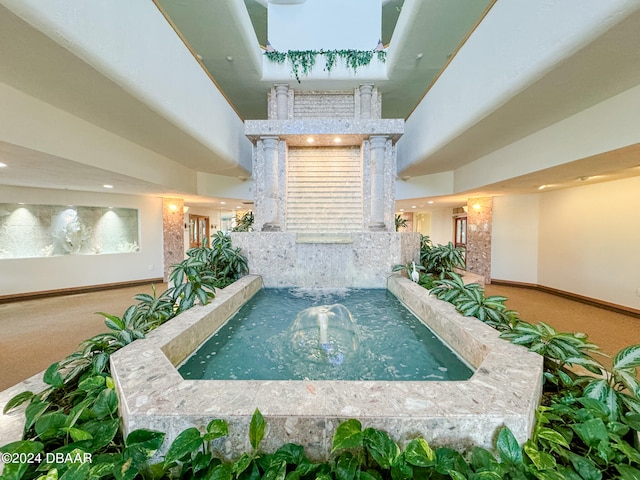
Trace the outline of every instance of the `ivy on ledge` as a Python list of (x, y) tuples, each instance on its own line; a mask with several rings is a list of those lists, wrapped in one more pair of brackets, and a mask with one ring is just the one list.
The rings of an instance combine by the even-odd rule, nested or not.
[(386, 51), (382, 50), (371, 50), (367, 51), (357, 50), (290, 50), (286, 52), (273, 51), (264, 53), (267, 58), (272, 62), (279, 64), (283, 64), (288, 59), (291, 65), (291, 70), (299, 84), (300, 82), (300, 75), (308, 75), (315, 65), (317, 56), (322, 54), (325, 58), (325, 66), (324, 70), (330, 73), (337, 63), (338, 58), (342, 59), (345, 63), (347, 67), (352, 69), (355, 75), (358, 68), (368, 65), (375, 54), (380, 62), (385, 63), (386, 59)]

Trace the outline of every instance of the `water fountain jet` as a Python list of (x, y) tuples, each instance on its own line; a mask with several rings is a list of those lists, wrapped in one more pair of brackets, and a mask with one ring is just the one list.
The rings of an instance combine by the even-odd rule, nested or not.
[(300, 312), (292, 323), (288, 332), (288, 343), (291, 349), (298, 357), (316, 363), (328, 363), (332, 365), (340, 365), (357, 351), (359, 343), (359, 339), (357, 326), (350, 312), (343, 304), (338, 304), (316, 306), (305, 309)]

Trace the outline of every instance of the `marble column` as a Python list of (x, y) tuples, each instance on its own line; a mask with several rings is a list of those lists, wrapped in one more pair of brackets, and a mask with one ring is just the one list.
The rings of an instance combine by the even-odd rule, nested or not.
[(369, 84), (364, 84), (359, 86), (360, 100), (360, 118), (365, 119), (371, 119), (372, 103), (372, 95), (373, 85)]
[(384, 177), (385, 153), (387, 140), (387, 136), (370, 136), (370, 174), (371, 196), (371, 204), (369, 230), (378, 231), (385, 230), (384, 215), (385, 211), (384, 198)]
[(467, 199), (467, 234), (466, 257), (466, 267), (468, 271), (478, 274), (483, 275), (486, 283), (491, 283), (491, 246), (492, 224), (492, 197), (477, 197)]
[(278, 198), (279, 194), (278, 175), (278, 146), (279, 142), (278, 137), (261, 137), (264, 151), (264, 206), (263, 210), (264, 214), (264, 223), (261, 231), (279, 231), (281, 230), (278, 218)]
[(181, 198), (162, 198), (162, 204), (163, 226), (163, 248), (164, 270), (164, 281), (167, 282), (172, 269), (172, 265), (179, 263), (185, 258), (184, 248), (184, 200)]
[(289, 110), (288, 106), (289, 96), (289, 88), (288, 84), (275, 84), (276, 104), (277, 120), (284, 120), (288, 119), (288, 114)]

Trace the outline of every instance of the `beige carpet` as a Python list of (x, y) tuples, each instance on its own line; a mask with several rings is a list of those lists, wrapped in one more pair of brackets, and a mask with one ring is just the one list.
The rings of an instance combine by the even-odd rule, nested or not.
[[(151, 285), (131, 287), (95, 292), (0, 304), (0, 391), (5, 389), (47, 368), (50, 364), (63, 358), (74, 351), (80, 342), (96, 334), (108, 330), (104, 324), (104, 317), (95, 313), (99, 311), (120, 316), (128, 306), (137, 303), (133, 297), (139, 293), (152, 293)], [(159, 293), (166, 290), (166, 285), (161, 284), (156, 287)]]
[[(137, 286), (114, 290), (0, 304), (0, 391), (5, 389), (45, 369), (52, 363), (73, 352), (82, 340), (106, 330), (103, 317), (94, 313), (100, 311), (120, 316), (129, 305), (135, 303), (134, 295), (141, 292), (151, 293), (151, 286)], [(485, 288), (487, 295), (503, 295), (509, 298), (508, 307), (519, 312), (522, 319), (531, 322), (545, 321), (561, 331), (581, 331), (587, 333), (592, 342), (598, 344), (605, 353), (612, 355), (624, 347), (633, 344), (640, 344), (640, 319), (612, 312), (552, 295), (528, 289), (489, 285)], [(166, 285), (157, 285), (160, 293), (166, 289)]]
[[(521, 319), (531, 323), (545, 322), (562, 332), (582, 332), (587, 334), (590, 341), (598, 345), (603, 353), (613, 356), (624, 347), (640, 343), (640, 319), (635, 317), (614, 312), (561, 297), (527, 288), (487, 285), (485, 289), (485, 295), (501, 295), (508, 298), (507, 307), (518, 312)], [(607, 367), (611, 367), (611, 359), (597, 358)]]

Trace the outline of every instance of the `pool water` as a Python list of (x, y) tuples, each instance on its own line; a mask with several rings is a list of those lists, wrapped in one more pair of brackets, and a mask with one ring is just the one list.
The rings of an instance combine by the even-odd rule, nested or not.
[[(328, 290), (327, 289), (262, 289), (178, 368), (184, 379), (251, 380), (321, 380), (448, 381), (469, 379), (473, 373), (472, 369), (390, 293), (385, 289), (350, 289)], [(343, 304), (351, 313), (359, 339), (357, 351), (342, 362), (342, 356), (330, 355), (327, 362), (309, 362), (300, 357), (290, 343), (291, 337), (290, 327), (300, 312), (310, 307), (337, 304)]]

